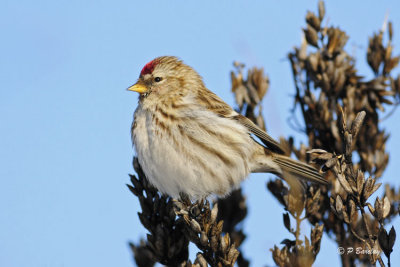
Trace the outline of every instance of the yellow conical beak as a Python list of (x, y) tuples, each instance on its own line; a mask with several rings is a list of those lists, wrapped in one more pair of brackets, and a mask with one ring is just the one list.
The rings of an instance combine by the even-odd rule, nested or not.
[(127, 89), (127, 90), (132, 91), (134, 91), (140, 93), (140, 94), (145, 93), (147, 92), (148, 88), (144, 85), (140, 83), (137, 83), (133, 85), (128, 88)]

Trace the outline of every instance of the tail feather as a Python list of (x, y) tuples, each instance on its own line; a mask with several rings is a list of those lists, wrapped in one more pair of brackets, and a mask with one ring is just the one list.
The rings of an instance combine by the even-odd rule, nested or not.
[(275, 154), (273, 158), (273, 161), (282, 169), (283, 173), (287, 172), (295, 176), (309, 181), (327, 185), (328, 183), (316, 169), (309, 165), (305, 163), (295, 160), (283, 155)]

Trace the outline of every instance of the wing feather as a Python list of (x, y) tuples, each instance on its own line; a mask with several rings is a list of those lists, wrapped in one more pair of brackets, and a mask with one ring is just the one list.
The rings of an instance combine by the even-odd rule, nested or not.
[[(197, 97), (199, 103), (207, 109), (217, 114), (222, 117), (233, 119), (237, 121), (248, 129), (248, 131), (256, 136), (261, 140), (263, 144), (274, 152), (281, 154), (285, 154), (285, 151), (281, 145), (264, 131), (255, 124), (249, 119), (233, 110), (233, 109), (215, 94), (207, 89), (206, 90), (207, 93), (199, 94)], [(202, 89), (201, 92), (205, 92)]]
[(283, 148), (280, 143), (279, 143), (270, 136), (263, 130), (260, 128), (249, 119), (244, 116), (239, 114), (239, 115), (232, 117), (244, 126), (253, 134), (259, 138), (263, 143), (266, 146), (274, 152), (281, 154), (285, 154), (285, 150)]

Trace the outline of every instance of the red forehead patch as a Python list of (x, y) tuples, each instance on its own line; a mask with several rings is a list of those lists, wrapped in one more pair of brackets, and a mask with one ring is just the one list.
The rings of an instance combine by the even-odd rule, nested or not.
[(151, 60), (153, 61), (148, 62), (143, 68), (140, 74), (142, 76), (147, 74), (151, 74), (153, 71), (158, 62), (155, 60)]

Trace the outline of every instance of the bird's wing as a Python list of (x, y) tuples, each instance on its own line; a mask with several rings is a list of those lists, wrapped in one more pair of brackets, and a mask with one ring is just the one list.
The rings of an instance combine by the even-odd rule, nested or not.
[(205, 88), (204, 89), (206, 90), (202, 90), (199, 92), (205, 92), (203, 93), (199, 93), (197, 96), (197, 100), (196, 102), (208, 110), (213, 112), (217, 114), (222, 117), (227, 117), (225, 118), (231, 117), (233, 113), (236, 113), (232, 108), (219, 97), (217, 95)]
[(244, 126), (253, 134), (259, 138), (263, 143), (265, 145), (274, 152), (282, 154), (285, 154), (285, 150), (283, 148), (280, 143), (279, 143), (270, 136), (263, 130), (260, 128), (249, 119), (246, 117), (240, 114), (237, 115), (232, 117), (234, 119)]
[(232, 108), (216, 95), (210, 91), (206, 90), (207, 93), (200, 94), (197, 96), (199, 104), (203, 106), (207, 109), (217, 114), (222, 117), (233, 119), (237, 121), (248, 129), (249, 133), (253, 134), (259, 138), (263, 143), (266, 146), (274, 152), (281, 154), (285, 154), (285, 151), (280, 144), (255, 124), (249, 119), (233, 110)]

